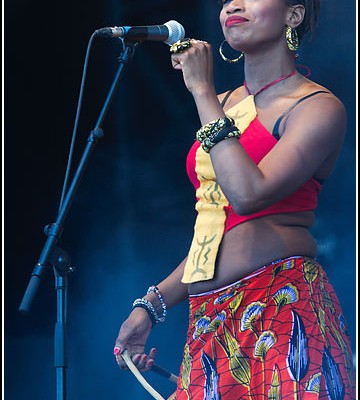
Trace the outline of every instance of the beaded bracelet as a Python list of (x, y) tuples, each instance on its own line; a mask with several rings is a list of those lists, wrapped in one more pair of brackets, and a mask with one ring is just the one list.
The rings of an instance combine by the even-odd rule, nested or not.
[(234, 120), (230, 118), (226, 117), (224, 118), (219, 118), (210, 122), (199, 129), (196, 134), (196, 137), (200, 142), (207, 138), (211, 138), (214, 136), (216, 136), (219, 131), (224, 128), (228, 126), (234, 126)]
[(227, 118), (219, 119), (215, 120), (205, 125), (198, 130), (196, 134), (197, 140), (199, 140), (204, 151), (208, 153), (213, 146), (218, 143), (222, 140), (233, 137), (238, 139), (240, 136), (240, 132), (234, 124), (234, 119), (225, 117)]
[(213, 140), (211, 140), (207, 138), (200, 143), (202, 147), (205, 152), (209, 153), (210, 149), (222, 140), (227, 139), (232, 137), (236, 138), (240, 138), (240, 133), (237, 127), (227, 127), (223, 128)]
[(150, 318), (153, 326), (158, 322), (159, 322), (159, 319), (156, 311), (152, 304), (148, 301), (142, 298), (139, 298), (134, 301), (132, 307), (134, 308), (133, 309), (138, 307), (142, 308), (146, 311)]
[(219, 131), (217, 135), (211, 139), (209, 138), (205, 138), (201, 143), (201, 145), (204, 151), (208, 153), (213, 146), (218, 143), (222, 140), (227, 139), (232, 137), (236, 138), (240, 138), (240, 133), (237, 127), (233, 126), (228, 126)]
[(159, 317), (159, 322), (164, 322), (167, 314), (167, 308), (164, 300), (161, 294), (161, 293), (157, 287), (153, 285), (148, 288), (147, 293), (154, 292), (157, 296), (160, 302), (162, 309), (162, 315), (163, 316)]

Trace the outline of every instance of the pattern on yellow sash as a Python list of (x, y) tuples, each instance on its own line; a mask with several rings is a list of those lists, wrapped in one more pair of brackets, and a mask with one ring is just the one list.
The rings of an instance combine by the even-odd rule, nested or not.
[[(194, 229), (194, 235), (186, 263), (182, 280), (183, 283), (190, 283), (212, 279), (214, 275), (216, 258), (223, 235), (226, 216), (224, 207), (229, 205), (228, 201), (224, 195), (216, 179), (215, 171), (212, 166), (210, 155), (203, 150), (200, 145), (196, 153), (196, 171), (200, 186), (195, 194), (198, 199), (195, 207), (198, 212)], [(257, 114), (254, 101), (254, 97), (250, 95), (230, 109), (226, 113), (227, 116), (233, 118), (238, 129), (243, 132), (255, 118)]]

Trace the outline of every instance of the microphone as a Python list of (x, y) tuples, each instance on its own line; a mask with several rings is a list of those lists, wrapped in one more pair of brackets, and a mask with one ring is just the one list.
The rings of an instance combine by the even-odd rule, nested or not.
[(178, 21), (171, 20), (162, 25), (144, 26), (136, 26), (108, 27), (99, 29), (94, 32), (95, 36), (104, 38), (115, 37), (122, 38), (128, 41), (139, 42), (150, 40), (151, 41), (162, 41), (169, 45), (173, 44), (179, 40), (184, 38), (185, 34), (184, 28)]

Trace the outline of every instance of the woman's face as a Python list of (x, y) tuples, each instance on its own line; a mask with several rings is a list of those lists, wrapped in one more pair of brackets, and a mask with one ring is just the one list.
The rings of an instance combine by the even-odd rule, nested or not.
[(220, 13), (220, 21), (225, 37), (230, 45), (235, 49), (247, 52), (253, 49), (260, 49), (264, 46), (284, 39), (284, 30), (286, 23), (286, 18), (289, 7), (285, 4), (285, 0), (223, 0), (222, 9)]

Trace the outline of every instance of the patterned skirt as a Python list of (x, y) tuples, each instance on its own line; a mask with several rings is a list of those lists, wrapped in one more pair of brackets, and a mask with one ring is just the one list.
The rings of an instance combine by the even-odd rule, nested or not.
[(317, 399), (346, 400), (355, 399), (354, 373), (352, 355), (344, 317), (337, 297), (322, 267), (313, 259), (305, 257), (292, 257), (263, 267), (233, 285), (213, 292), (190, 297), (190, 321), (180, 374), (177, 385), (176, 400), (298, 399), (310, 400)]

